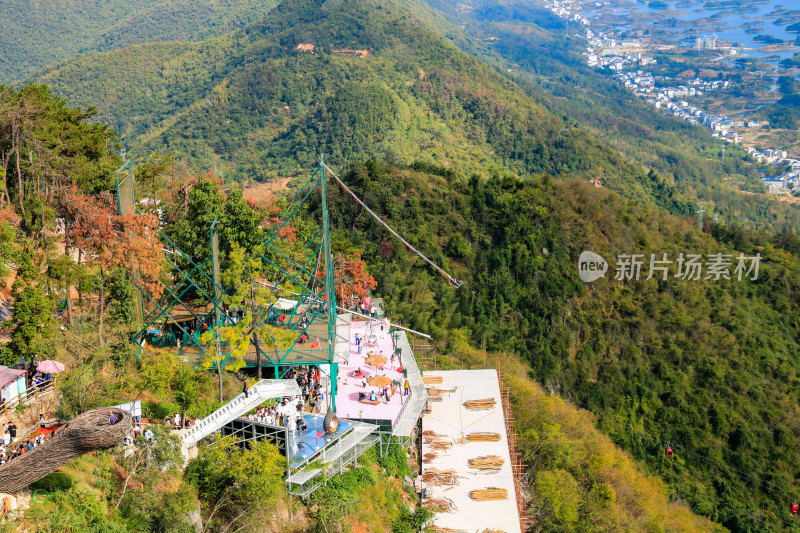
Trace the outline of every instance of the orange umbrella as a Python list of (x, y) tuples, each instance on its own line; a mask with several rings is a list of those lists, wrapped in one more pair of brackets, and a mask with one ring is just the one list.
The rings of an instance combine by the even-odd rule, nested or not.
[(388, 359), (381, 355), (372, 355), (364, 360), (366, 364), (372, 366), (381, 366), (387, 363)]
[(368, 379), (368, 383), (372, 386), (377, 387), (382, 387), (390, 385), (393, 381), (391, 379), (385, 376), (375, 376)]

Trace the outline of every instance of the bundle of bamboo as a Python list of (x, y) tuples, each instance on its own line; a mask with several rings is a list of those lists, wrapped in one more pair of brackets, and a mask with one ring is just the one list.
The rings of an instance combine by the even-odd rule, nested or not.
[(461, 476), (458, 476), (455, 470), (441, 470), (430, 468), (425, 471), (422, 476), (423, 481), (428, 484), (438, 486), (451, 486), (459, 484), (458, 478)]
[(484, 530), (480, 533), (506, 533), (505, 531), (497, 529), (488, 528)]
[(433, 511), (437, 513), (444, 512), (449, 513), (453, 513), (457, 511), (457, 508), (454, 503), (450, 499), (446, 498), (428, 498), (422, 502), (422, 505), (429, 508)]
[(444, 394), (450, 393), (454, 393), (456, 390), (456, 388), (448, 389), (439, 388), (435, 387), (426, 387), (429, 397), (434, 396), (440, 396)]
[(438, 450), (446, 450), (450, 448), (453, 444), (451, 440), (445, 435), (441, 435), (429, 430), (423, 431), (423, 443), (429, 444), (431, 449)]
[(499, 441), (501, 437), (499, 433), (489, 432), (473, 432), (466, 435), (466, 440), (470, 442), (495, 442)]
[(494, 408), (496, 404), (496, 400), (493, 398), (484, 398), (486, 399), (472, 400), (466, 401), (464, 404), (468, 410), (484, 410)]
[(497, 470), (501, 468), (505, 461), (501, 457), (494, 455), (490, 455), (488, 456), (482, 456), (475, 458), (469, 459), (468, 462), (469, 467), (478, 470)]
[(486, 489), (477, 489), (469, 492), (470, 498), (476, 501), (483, 501), (504, 500), (508, 498), (507, 490), (503, 488), (490, 487)]
[(445, 527), (435, 526), (428, 526), (428, 530), (435, 533), (468, 533), (467, 531), (459, 529), (454, 529)]
[(443, 378), (440, 376), (423, 376), (423, 383), (427, 385), (428, 384), (440, 384), (443, 382)]
[(430, 452), (425, 454), (424, 453), (423, 460), (424, 463), (428, 463), (434, 460), (439, 455), (433, 452)]
[(430, 448), (434, 450), (447, 450), (452, 447), (453, 443), (449, 440), (443, 437), (431, 437), (429, 443)]

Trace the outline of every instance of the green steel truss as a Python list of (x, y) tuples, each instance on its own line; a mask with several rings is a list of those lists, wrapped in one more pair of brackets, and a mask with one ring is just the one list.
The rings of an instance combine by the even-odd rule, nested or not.
[[(298, 333), (289, 349), (259, 349), (262, 367), (271, 369), (276, 377), (282, 377), (295, 365), (316, 365), (328, 375), (334, 410), (335, 403), (338, 362), (349, 358), (349, 314), (337, 315), (333, 257), (331, 253), (329, 216), (327, 202), (328, 172), (321, 158), (320, 164), (296, 194), (273, 227), (268, 231), (257, 253), (263, 263), (269, 267), (267, 281), (257, 281), (269, 287), (276, 299), (262, 314), (273, 325), (291, 330)], [(234, 323), (239, 309), (226, 308), (222, 300), (230, 288), (223, 287), (220, 281), (219, 227), (216, 219), (210, 227), (211, 256), (197, 264), (161, 231), (160, 236), (164, 245), (164, 258), (170, 270), (167, 282), (161, 281), (162, 294), (157, 297), (147, 292), (139, 282), (139, 272), (130, 270), (129, 277), (138, 290), (135, 316), (137, 331), (131, 338), (134, 343), (172, 349), (187, 362), (199, 363), (208, 349), (197, 341), (203, 331)], [(321, 225), (310, 240), (288, 247), (282, 234), (317, 190), (321, 198)], [(121, 214), (128, 214), (137, 209), (134, 173), (131, 163), (129, 159), (116, 171), (118, 206)], [(244, 358), (246, 367), (255, 367), (257, 363), (256, 349), (252, 342)], [(308, 338), (303, 342), (300, 335), (304, 332)], [(224, 354), (226, 348), (223, 343), (220, 348)]]

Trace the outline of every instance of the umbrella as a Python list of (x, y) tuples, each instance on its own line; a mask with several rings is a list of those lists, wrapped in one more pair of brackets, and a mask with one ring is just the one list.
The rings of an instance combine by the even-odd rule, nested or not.
[(368, 379), (369, 385), (376, 387), (381, 387), (389, 385), (392, 383), (391, 379), (385, 376), (375, 376)]
[(46, 360), (39, 363), (36, 368), (40, 372), (47, 374), (57, 374), (63, 371), (65, 368), (63, 364), (59, 362), (52, 360)]
[(382, 366), (388, 362), (387, 358), (381, 355), (376, 354), (369, 357), (365, 359), (365, 364), (372, 366)]

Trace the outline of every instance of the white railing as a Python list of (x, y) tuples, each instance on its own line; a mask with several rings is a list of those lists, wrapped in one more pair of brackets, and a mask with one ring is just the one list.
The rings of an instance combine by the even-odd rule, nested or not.
[(401, 363), (407, 371), (407, 377), (410, 387), (410, 394), (404, 403), (393, 427), (392, 435), (405, 437), (410, 436), (428, 398), (426, 389), (405, 332), (395, 332), (397, 341), (396, 346), (400, 351)]
[(261, 380), (248, 389), (247, 395), (242, 393), (213, 413), (201, 420), (180, 436), (187, 449), (193, 447), (202, 439), (210, 435), (226, 424), (243, 415), (269, 399), (301, 395), (300, 389), (295, 380)]

